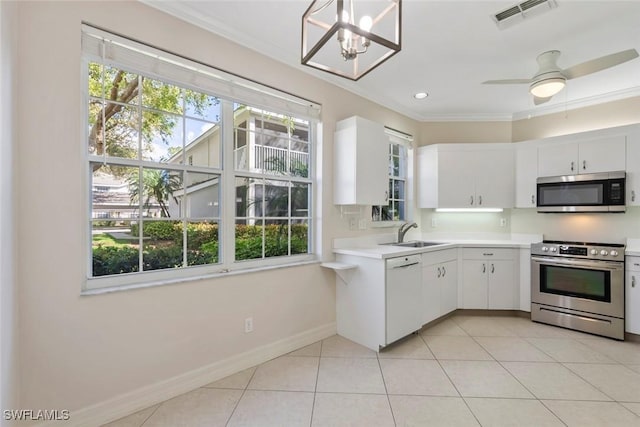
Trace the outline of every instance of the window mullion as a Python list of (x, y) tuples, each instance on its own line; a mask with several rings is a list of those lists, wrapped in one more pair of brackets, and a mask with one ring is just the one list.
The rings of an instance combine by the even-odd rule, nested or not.
[(229, 101), (221, 100), (222, 105), (221, 112), (221, 131), (222, 157), (221, 192), (220, 203), (222, 208), (220, 212), (221, 218), (218, 228), (220, 246), (221, 264), (226, 268), (230, 268), (235, 260), (235, 224), (236, 190), (234, 156), (234, 114), (233, 103)]
[[(144, 169), (141, 164), (138, 168), (138, 237), (139, 272), (143, 272), (144, 264), (144, 233), (143, 210), (144, 204), (143, 200), (144, 196)], [(142, 135), (143, 117), (142, 110), (143, 80), (142, 76), (138, 75), (138, 92), (136, 97), (137, 103), (137, 110), (138, 114), (137, 119), (137, 127), (138, 148), (137, 157), (138, 161), (142, 160), (142, 144), (143, 146)]]

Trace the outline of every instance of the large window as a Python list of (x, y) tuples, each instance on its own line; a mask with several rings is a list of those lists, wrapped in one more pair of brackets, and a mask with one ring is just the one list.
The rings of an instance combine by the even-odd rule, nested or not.
[(236, 198), (235, 223), (235, 260), (248, 260), (307, 253), (309, 249), (310, 198), (311, 182), (309, 178), (310, 155), (309, 122), (302, 120), (252, 109), (248, 109), (245, 120), (239, 120), (240, 124), (236, 129), (236, 139), (234, 153)]
[[(87, 161), (90, 193), (90, 258), (87, 288), (139, 284), (197, 276), (240, 268), (287, 263), (311, 258), (312, 217), (313, 121), (301, 115), (254, 106), (242, 99), (226, 98), (217, 94), (205, 83), (201, 89), (192, 83), (203, 78), (203, 73), (183, 67), (194, 74), (183, 83), (170, 71), (165, 79), (157, 68), (131, 67), (129, 63), (119, 64), (105, 55), (105, 47), (100, 58), (85, 51)], [(180, 67), (172, 57), (169, 62), (173, 68)], [(132, 52), (140, 54), (138, 45)]]

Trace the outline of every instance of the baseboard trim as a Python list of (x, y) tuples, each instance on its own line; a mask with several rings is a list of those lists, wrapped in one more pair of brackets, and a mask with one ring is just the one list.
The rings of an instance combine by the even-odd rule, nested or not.
[[(71, 412), (71, 419), (65, 422), (65, 427), (76, 427), (98, 426), (105, 424), (182, 394), (201, 387), (235, 373), (296, 350), (300, 348), (336, 334), (337, 328), (336, 323), (332, 322), (256, 348), (240, 354), (156, 383), (120, 395), (103, 402)], [(37, 427), (53, 427), (60, 424), (55, 421), (38, 424)]]

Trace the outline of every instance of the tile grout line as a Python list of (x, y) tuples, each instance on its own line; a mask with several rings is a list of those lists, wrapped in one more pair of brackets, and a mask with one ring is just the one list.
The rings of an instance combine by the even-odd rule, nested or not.
[(238, 407), (240, 402), (244, 396), (246, 392), (251, 381), (255, 375), (260, 365), (257, 365), (256, 368), (249, 379), (246, 385), (242, 391), (242, 393), (240, 397), (234, 406), (234, 407), (229, 416), (225, 424), (225, 427), (228, 426), (229, 423), (234, 414)]
[[(499, 365), (503, 369), (519, 384), (533, 396), (536, 401), (537, 401), (553, 414), (562, 424), (567, 425), (556, 413), (552, 411), (539, 399), (537, 395), (524, 384), (499, 360), (492, 355), (487, 348), (484, 347), (479, 341), (475, 339), (477, 337), (472, 337), (484, 350), (492, 356)], [(555, 361), (553, 357), (537, 347), (532, 343), (527, 340), (523, 337), (521, 337), (514, 331), (519, 339), (521, 339), (525, 342), (537, 349)], [(550, 361), (545, 363), (551, 363)]]
[(311, 427), (313, 423), (313, 419), (315, 407), (317, 392), (317, 388), (319, 376), (320, 365), (322, 358), (322, 354), (323, 344), (324, 340), (320, 340), (320, 350), (318, 358), (318, 366), (316, 374), (316, 379), (314, 389), (313, 399), (312, 403), (311, 414), (309, 422), (309, 426)]
[[(563, 362), (554, 357), (549, 353), (529, 340), (524, 338), (526, 342), (533, 346), (545, 354), (546, 354), (557, 363), (582, 380), (607, 397), (611, 399), (611, 401), (619, 403), (618, 401), (591, 382), (586, 379), (573, 370), (566, 366), (567, 363), (597, 364), (599, 363), (581, 362)], [(612, 365), (619, 365), (624, 366), (624, 365), (610, 357), (600, 352), (581, 342), (577, 339), (568, 335), (567, 337), (555, 338), (552, 339), (564, 340), (568, 340), (583, 346), (594, 352), (607, 358), (612, 360), (615, 363), (601, 363), (599, 364)]]
[[(604, 395), (609, 398), (614, 402), (619, 403), (618, 400), (612, 397), (599, 387), (592, 383), (577, 372), (576, 372), (567, 366), (566, 367), (566, 363), (574, 363), (572, 362), (559, 362), (562, 366), (570, 372), (575, 375), (582, 380)], [(625, 367), (625, 369), (631, 371), (631, 370)], [(624, 365), (620, 365), (623, 366), (624, 368)]]
[[(543, 401), (515, 376), (501, 361), (494, 357), (497, 363), (507, 372), (526, 390), (533, 396), (535, 400), (539, 402), (545, 408), (564, 425), (567, 426), (567, 424), (554, 412), (543, 403)], [(556, 359), (542, 349), (537, 346), (528, 340), (527, 337), (522, 337), (515, 331), (513, 332), (516, 333), (516, 337), (521, 339), (525, 342), (537, 349), (550, 358), (554, 362), (540, 362), (543, 363), (559, 363)], [(483, 346), (479, 341), (475, 339), (477, 337), (472, 337), (483, 349), (493, 357), (489, 350)], [(466, 398), (465, 401), (466, 404)]]
[[(637, 415), (623, 405), (618, 401), (614, 399), (598, 387), (593, 384), (565, 365), (565, 363), (573, 363), (594, 364), (587, 362), (562, 362), (533, 342), (530, 341), (530, 338), (536, 338), (545, 339), (545, 337), (523, 337), (516, 333), (517, 337), (521, 339), (541, 352), (551, 358), (553, 362), (523, 362), (526, 363), (555, 363), (561, 365), (570, 372), (590, 385), (607, 397), (611, 399), (610, 401), (597, 401), (605, 403), (616, 403), (621, 406), (629, 412), (637, 416)], [(519, 383), (530, 393), (534, 396), (534, 398), (559, 420), (563, 425), (568, 426), (558, 415), (530, 390), (512, 373), (504, 366), (502, 361), (495, 360)], [(599, 363), (606, 365), (622, 365), (621, 363), (581, 342), (577, 338), (568, 336), (564, 337), (553, 338), (551, 339), (565, 340), (582, 345), (598, 354), (602, 355), (614, 361), (613, 363)], [(558, 399), (546, 399), (544, 400), (575, 402), (594, 402), (596, 401), (590, 400)], [(474, 338), (477, 343), (481, 346), (483, 345)], [(489, 351), (485, 348), (488, 353)]]
[(385, 390), (385, 394), (387, 398), (388, 403), (392, 417), (393, 422), (394, 426), (398, 426), (396, 421), (395, 416), (392, 405), (391, 406), (390, 398), (386, 384), (383, 371), (382, 370), (380, 361), (379, 352), (376, 352), (376, 359), (378, 363), (378, 365)]
[(468, 410), (477, 422), (479, 426), (482, 426), (481, 422), (473, 411), (464, 397), (460, 392), (458, 388), (444, 368), (435, 354), (428, 345), (428, 344), (421, 335), (421, 338), (427, 347), (431, 351), (435, 358), (434, 360), (438, 363), (438, 365), (444, 374), (450, 382), (464, 403)]
[(146, 419), (141, 423), (139, 427), (143, 427), (146, 422), (152, 417), (164, 402), (159, 403), (156, 407)]
[[(571, 337), (550, 338), (538, 337), (526, 337), (522, 338), (531, 345), (545, 354), (558, 363), (565, 363), (552, 356), (551, 354), (533, 342), (530, 341), (530, 339), (544, 339), (565, 340), (569, 340), (582, 345), (586, 347), (590, 350), (609, 359), (613, 360), (613, 359), (583, 344)], [(566, 362), (569, 363), (594, 363), (592, 362)], [(613, 361), (617, 364), (619, 362)]]
[(538, 399), (539, 402), (563, 424), (568, 427), (568, 424), (567, 424), (561, 419), (559, 415), (558, 415), (549, 407), (540, 399)]

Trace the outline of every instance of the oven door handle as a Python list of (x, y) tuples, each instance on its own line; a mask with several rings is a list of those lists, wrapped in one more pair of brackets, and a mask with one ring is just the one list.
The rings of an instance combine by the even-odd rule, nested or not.
[(596, 260), (580, 259), (571, 259), (565, 258), (561, 260), (556, 258), (532, 256), (531, 259), (532, 263), (560, 266), (573, 266), (592, 269), (604, 269), (612, 271), (620, 271), (624, 270), (624, 263), (618, 262)]

